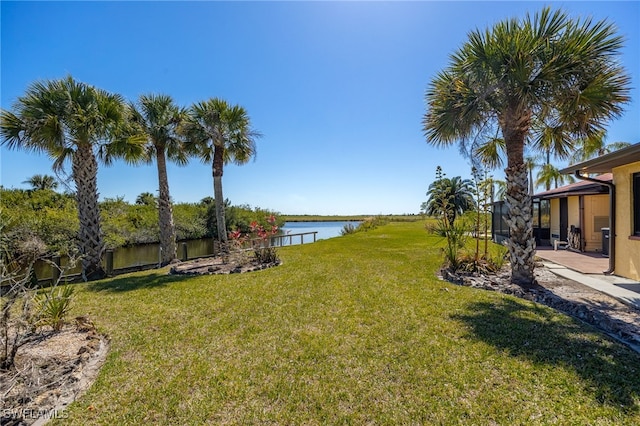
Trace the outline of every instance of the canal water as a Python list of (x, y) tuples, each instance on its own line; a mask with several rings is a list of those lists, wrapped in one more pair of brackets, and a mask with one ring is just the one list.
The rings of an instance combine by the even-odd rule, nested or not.
[[(143, 244), (127, 247), (121, 247), (114, 249), (114, 269), (128, 268), (159, 263), (159, 244)], [(326, 239), (340, 236), (342, 230), (347, 223), (357, 226), (360, 222), (332, 221), (330, 222), (286, 222), (281, 229), (284, 235), (311, 232), (317, 232), (316, 240)], [(201, 257), (213, 254), (213, 239), (206, 238), (183, 241), (187, 244), (188, 258), (194, 258)], [(52, 267), (48, 262), (38, 261), (35, 266), (36, 276), (40, 279), (50, 279), (52, 274)], [(300, 244), (300, 236), (290, 238), (282, 238), (282, 246)], [(79, 263), (75, 268), (68, 270), (67, 274), (73, 275), (82, 272)], [(304, 243), (309, 243), (313, 241), (313, 235), (304, 235)], [(178, 242), (178, 258), (182, 257), (182, 242)], [(61, 260), (63, 270), (68, 261), (65, 256)]]
[[(346, 224), (350, 223), (356, 226), (361, 222), (351, 221), (328, 221), (326, 222), (286, 222), (282, 228), (284, 235), (291, 234), (295, 234), (309, 232), (317, 232), (316, 237), (317, 240), (336, 237), (341, 235), (341, 232)], [(313, 241), (313, 235), (304, 236), (304, 242), (309, 242)], [(294, 245), (300, 243), (300, 236), (292, 238)], [(288, 239), (283, 237), (283, 245), (288, 245)]]

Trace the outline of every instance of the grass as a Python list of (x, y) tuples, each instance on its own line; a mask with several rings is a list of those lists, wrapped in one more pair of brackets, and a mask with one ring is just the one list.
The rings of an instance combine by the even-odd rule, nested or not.
[(577, 424), (640, 424), (640, 355), (575, 320), (540, 305), (495, 293), (451, 285), (433, 277), (440, 261), (441, 238), (427, 236), (422, 223), (391, 223), (371, 231), (280, 250), (284, 265), (260, 272), (229, 276), (171, 277), (160, 271), (139, 273), (77, 286), (74, 314), (89, 314), (100, 330), (111, 337), (111, 352), (97, 380), (88, 393), (71, 406), (64, 424), (309, 424), (503, 424), (516, 425)]

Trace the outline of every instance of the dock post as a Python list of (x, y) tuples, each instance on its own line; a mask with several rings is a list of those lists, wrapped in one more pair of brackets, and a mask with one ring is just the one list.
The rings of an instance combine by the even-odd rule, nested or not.
[(183, 242), (182, 245), (182, 261), (184, 261), (188, 260), (187, 242)]
[(106, 272), (107, 276), (111, 276), (113, 275), (114, 267), (114, 251), (112, 250), (107, 250), (106, 253)]
[(52, 267), (52, 284), (54, 285), (58, 282), (60, 278), (61, 268), (61, 257), (59, 256), (54, 256), (52, 259), (53, 264)]

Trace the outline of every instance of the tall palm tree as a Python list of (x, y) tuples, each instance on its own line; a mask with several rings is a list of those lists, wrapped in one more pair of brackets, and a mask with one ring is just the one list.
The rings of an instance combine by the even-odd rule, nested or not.
[(108, 165), (118, 155), (130, 160), (141, 152), (141, 144), (127, 126), (127, 113), (123, 99), (119, 96), (75, 80), (70, 76), (64, 79), (35, 82), (27, 90), (24, 96), (18, 98), (12, 111), (2, 110), (0, 128), (3, 139), (2, 143), (13, 149), (47, 153), (54, 159), (53, 168), (57, 171), (62, 170), (67, 160), (71, 161), (72, 176), (75, 184), (80, 229), (78, 237), (79, 250), (82, 255), (82, 272), (85, 280), (102, 278), (105, 274), (100, 261), (105, 247), (101, 231), (97, 184), (98, 158)]
[(536, 123), (545, 123), (545, 127), (562, 127), (572, 138), (587, 137), (604, 128), (605, 124), (622, 113), (622, 105), (629, 101), (630, 79), (617, 59), (623, 44), (622, 38), (616, 35), (615, 26), (605, 21), (571, 20), (565, 13), (545, 8), (533, 16), (527, 14), (524, 20), (512, 19), (503, 21), (484, 31), (474, 30), (460, 49), (451, 56), (449, 66), (432, 80), (426, 94), (427, 110), (423, 120), (423, 127), (428, 142), (437, 146), (446, 146), (467, 141), (472, 138), (483, 139), (499, 130), (505, 143), (507, 162), (506, 170), (510, 257), (513, 283), (529, 285), (533, 282), (535, 243), (532, 231), (532, 205), (527, 183), (527, 169), (524, 159), (525, 146), (532, 138)]
[(179, 128), (186, 118), (186, 111), (174, 104), (173, 100), (169, 95), (141, 95), (137, 104), (130, 104), (133, 121), (140, 126), (147, 139), (145, 160), (149, 162), (155, 160), (157, 167), (159, 187), (158, 208), (160, 234), (161, 264), (165, 265), (177, 259), (176, 233), (173, 216), (166, 164), (167, 158), (180, 165), (187, 164), (187, 156), (183, 148), (183, 143), (178, 132)]
[(187, 141), (188, 149), (205, 163), (212, 163), (212, 169), (216, 215), (217, 236), (223, 250), (226, 250), (227, 242), (227, 236), (222, 181), (224, 165), (230, 162), (240, 165), (247, 163), (256, 153), (255, 140), (260, 137), (259, 133), (252, 129), (250, 118), (246, 110), (238, 105), (233, 106), (219, 98), (213, 98), (206, 101), (195, 103), (189, 110), (189, 119), (183, 128)]
[(21, 182), (31, 185), (33, 190), (55, 190), (58, 186), (58, 182), (54, 176), (49, 175), (45, 175), (35, 174), (25, 181)]
[(468, 179), (463, 179), (459, 176), (456, 177), (450, 178), (444, 177), (435, 181), (430, 185), (427, 193), (428, 199), (425, 208), (425, 213), (432, 216), (437, 215), (445, 217), (452, 227), (457, 216), (465, 212), (474, 208), (475, 204), (473, 197), (473, 182)]
[(528, 155), (524, 159), (525, 164), (527, 168), (529, 181), (529, 193), (532, 197), (535, 192), (535, 185), (533, 177), (533, 171), (538, 165), (535, 156)]
[(554, 183), (554, 188), (558, 188), (559, 185), (564, 185), (566, 181), (566, 183), (575, 183), (575, 178), (570, 175), (565, 175), (560, 173), (558, 168), (551, 164), (543, 164), (538, 172), (536, 181), (536, 185), (544, 185), (547, 191), (551, 189), (551, 184)]
[(496, 200), (501, 201), (504, 199), (506, 185), (505, 181), (493, 178), (493, 176), (489, 176), (480, 182), (479, 187), (482, 192), (487, 195), (492, 206)]

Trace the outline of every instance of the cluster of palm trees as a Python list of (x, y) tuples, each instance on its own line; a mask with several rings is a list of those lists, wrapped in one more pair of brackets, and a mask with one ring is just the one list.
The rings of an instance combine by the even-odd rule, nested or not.
[(172, 209), (167, 172), (167, 160), (184, 165), (192, 156), (212, 165), (217, 222), (217, 234), (222, 247), (226, 247), (227, 235), (224, 217), (224, 201), (222, 187), (223, 166), (230, 162), (245, 164), (255, 153), (255, 141), (259, 134), (253, 130), (247, 111), (242, 106), (232, 105), (219, 98), (197, 103), (188, 108), (178, 107), (170, 96), (150, 94), (140, 96), (137, 102), (126, 102), (122, 97), (68, 77), (62, 79), (34, 82), (18, 100), (11, 110), (2, 110), (0, 114), (0, 129), (2, 144), (12, 149), (46, 153), (54, 160), (53, 167), (56, 171), (63, 170), (67, 162), (71, 163), (71, 174), (75, 187), (80, 225), (78, 248), (82, 256), (82, 270), (85, 281), (105, 276), (101, 261), (105, 246), (101, 230), (97, 183), (98, 161), (108, 165), (118, 158), (132, 164), (155, 161), (158, 171), (159, 188), (157, 201), (160, 227), (160, 239), (163, 265), (177, 259)]
[(450, 65), (432, 80), (426, 94), (427, 111), (422, 122), (427, 142), (437, 146), (448, 146), (456, 143), (489, 168), (501, 166), (494, 160), (506, 156), (506, 199), (508, 211), (510, 261), (512, 270), (511, 282), (527, 286), (533, 283), (535, 241), (533, 237), (531, 191), (528, 175), (531, 169), (525, 161), (526, 147), (565, 158), (575, 151), (575, 141), (596, 139), (602, 136), (607, 122), (621, 115), (623, 105), (629, 101), (630, 78), (618, 60), (623, 43), (622, 37), (617, 35), (615, 25), (606, 21), (594, 22), (590, 19), (572, 20), (563, 12), (545, 8), (534, 16), (527, 14), (523, 20), (511, 19), (497, 23), (490, 29), (472, 31), (463, 46), (451, 56)]

